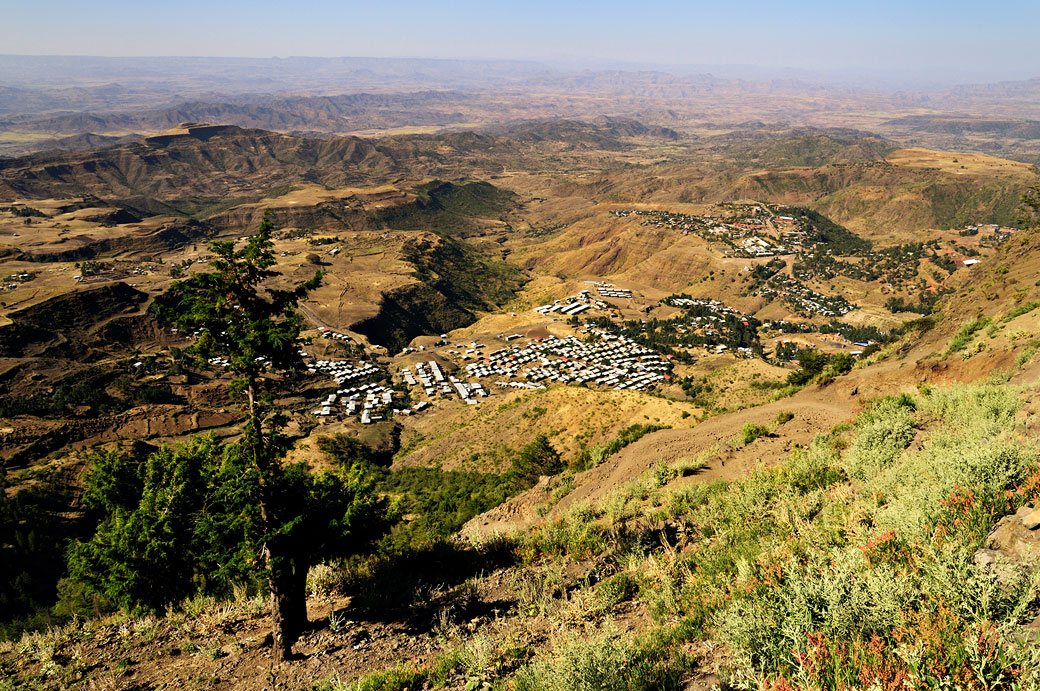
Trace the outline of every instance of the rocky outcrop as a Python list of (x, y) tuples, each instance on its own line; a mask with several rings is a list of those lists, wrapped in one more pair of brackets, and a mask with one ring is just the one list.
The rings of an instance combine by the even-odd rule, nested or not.
[(1027, 506), (1023, 506), (1014, 514), (1001, 519), (987, 538), (985, 548), (974, 555), (976, 564), (984, 568), (990, 568), (1001, 558), (1016, 562), (1025, 562), (1033, 564), (1040, 564), (1040, 509)]

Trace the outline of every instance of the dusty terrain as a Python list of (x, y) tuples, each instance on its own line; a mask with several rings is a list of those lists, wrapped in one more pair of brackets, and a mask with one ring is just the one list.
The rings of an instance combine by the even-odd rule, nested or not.
[[(457, 540), (443, 542), (399, 592), (381, 593), (380, 562), (357, 569), (347, 581), (316, 591), (308, 604), (316, 627), (302, 639), (294, 665), (273, 670), (265, 640), (264, 603), (243, 594), (231, 603), (200, 603), (168, 618), (123, 618), (27, 639), (0, 649), (0, 670), (39, 675), (54, 658), (69, 676), (47, 680), (54, 688), (80, 682), (110, 687), (297, 687), (357, 677), (411, 661), (420, 666), (462, 646), (472, 663), (448, 685), (480, 684), (482, 663), (516, 669), (529, 657), (555, 648), (567, 627), (611, 621), (625, 633), (650, 626), (647, 609), (627, 599), (607, 611), (589, 608), (587, 588), (617, 566), (592, 555), (557, 572), (495, 552), (495, 534), (523, 534), (592, 504), (608, 503), (662, 468), (690, 468), (663, 475), (662, 491), (744, 477), (849, 420), (872, 398), (950, 381), (975, 381), (1003, 371), (1013, 384), (1036, 378), (1037, 320), (1036, 241), (1031, 232), (1001, 233), (1036, 169), (992, 156), (894, 148), (872, 138), (823, 134), (681, 141), (660, 129), (608, 126), (524, 126), (486, 134), (315, 139), (231, 128), (200, 133), (189, 127), (144, 143), (124, 143), (98, 153), (40, 154), (0, 166), (0, 273), (7, 277), (0, 301), (0, 380), (8, 414), (0, 422), (0, 448), (12, 487), (36, 486), (54, 469), (78, 492), (87, 451), (121, 442), (173, 443), (202, 430), (233, 438), (241, 413), (224, 395), (225, 375), (180, 360), (191, 335), (177, 333), (154, 312), (174, 281), (206, 269), (209, 240), (241, 240), (268, 211), (278, 228), (274, 246), (283, 285), (326, 271), (322, 286), (302, 306), (310, 359), (372, 363), (376, 381), (431, 407), (369, 426), (346, 414), (314, 416), (317, 401), (342, 386), (318, 371), (301, 377), (281, 401), (298, 442), (291, 458), (322, 467), (319, 439), (339, 433), (384, 443), (397, 438), (391, 471), (416, 467), (503, 473), (515, 452), (544, 432), (565, 463), (574, 463), (585, 449), (609, 444), (633, 424), (661, 426), (585, 469), (563, 472), (471, 519)], [(666, 379), (644, 391), (548, 382), (545, 389), (505, 389), (482, 377), (488, 396), (470, 405), (450, 391), (431, 395), (404, 384), (401, 369), (430, 361), (468, 382), (463, 369), (495, 350), (564, 337), (591, 338), (579, 319), (533, 310), (588, 290), (592, 280), (629, 292), (585, 313), (639, 333), (642, 324), (679, 318), (684, 311), (661, 301), (676, 294), (714, 299), (754, 320), (800, 323), (802, 332), (761, 329), (762, 354), (704, 345), (676, 346)], [(805, 277), (804, 288), (855, 304), (841, 316), (807, 315), (762, 291), (762, 271), (792, 279), (804, 255), (738, 256), (731, 244), (620, 212), (633, 210), (712, 217), (712, 223), (749, 221), (741, 206), (780, 217), (778, 205), (805, 205), (875, 243), (870, 250), (842, 257), (847, 275)], [(785, 389), (796, 363), (771, 358), (785, 340), (832, 354), (852, 352), (852, 341), (823, 330), (832, 323), (890, 331), (912, 325), (832, 381)], [(893, 246), (933, 241), (935, 250), (866, 280), (851, 274)], [(889, 310), (892, 297), (914, 302), (927, 290), (951, 291), (933, 315)], [(490, 660), (482, 651), (488, 640), (516, 642), (517, 658)], [(692, 689), (711, 682), (711, 653), (692, 651), (707, 660)], [(968, 321), (980, 313), (991, 319), (951, 346)], [(648, 518), (647, 539), (661, 541), (663, 529)], [(531, 593), (556, 578), (547, 599)], [(75, 492), (64, 511), (81, 516)], [(765, 431), (742, 442), (748, 424)]]

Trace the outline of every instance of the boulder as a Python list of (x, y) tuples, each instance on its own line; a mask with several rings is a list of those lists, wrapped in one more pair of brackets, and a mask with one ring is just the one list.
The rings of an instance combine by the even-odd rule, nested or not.
[(1024, 505), (1015, 514), (1006, 516), (999, 521), (986, 540), (985, 549), (976, 554), (976, 563), (983, 561), (992, 562), (999, 554), (1012, 561), (1021, 561), (1040, 563), (1040, 510)]

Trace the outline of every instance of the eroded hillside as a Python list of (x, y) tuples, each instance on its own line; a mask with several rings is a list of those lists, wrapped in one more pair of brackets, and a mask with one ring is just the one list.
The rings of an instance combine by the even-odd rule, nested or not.
[[(688, 133), (622, 119), (592, 123), (535, 121), (478, 134), (321, 139), (200, 125), (91, 153), (40, 154), (0, 163), (0, 223), (5, 279), (0, 345), (5, 492), (0, 513), (18, 539), (2, 546), (17, 568), (3, 572), (8, 635), (62, 625), (0, 646), (2, 672), (49, 689), (105, 684), (182, 685), (203, 678), (218, 688), (252, 688), (270, 678), (289, 687), (434, 688), (573, 688), (586, 661), (607, 688), (619, 668), (649, 688), (851, 683), (842, 668), (881, 684), (926, 679), (901, 656), (894, 630), (911, 632), (919, 655), (965, 655), (980, 622), (944, 608), (952, 596), (941, 574), (958, 573), (976, 589), (956, 595), (973, 608), (992, 583), (970, 560), (999, 516), (1037, 499), (1032, 435), (1040, 310), (1035, 229), (1013, 221), (1035, 168), (987, 156), (909, 149), (855, 131)], [(72, 536), (89, 539), (98, 519), (80, 500), (100, 449), (122, 455), (136, 469), (160, 447), (211, 432), (219, 445), (239, 439), (243, 412), (226, 396), (230, 378), (219, 359), (202, 364), (185, 357), (197, 335), (179, 329), (154, 307), (177, 308), (170, 286), (209, 269), (211, 239), (242, 244), (265, 216), (274, 223), (272, 286), (287, 287), (323, 271), (322, 284), (302, 302), (304, 370), (286, 379), (276, 399), (293, 443), (289, 458), (319, 471), (362, 463), (379, 495), (396, 501), (396, 523), (371, 551), (311, 569), (308, 629), (296, 650), (302, 659), (271, 669), (256, 584), (214, 589), (146, 616), (131, 616), (69, 576), (52, 554)], [(849, 602), (872, 598), (883, 581), (901, 588), (881, 599), (886, 617), (829, 603), (792, 630), (790, 603), (847, 583)], [(1028, 587), (1015, 585), (1013, 607), (984, 613), (1005, 662), (1030, 670), (1008, 641), (1035, 609)], [(952, 514), (975, 491), (970, 522)], [(805, 662), (827, 648), (832, 672)], [(945, 625), (958, 640), (928, 637)]]

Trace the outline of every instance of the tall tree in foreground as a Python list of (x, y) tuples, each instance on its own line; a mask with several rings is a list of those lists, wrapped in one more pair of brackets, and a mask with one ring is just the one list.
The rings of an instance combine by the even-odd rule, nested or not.
[(255, 535), (255, 545), (264, 566), (271, 594), (273, 643), (276, 660), (285, 659), (306, 623), (306, 578), (309, 567), (321, 559), (353, 553), (385, 531), (386, 506), (374, 494), (363, 468), (356, 466), (339, 473), (311, 474), (303, 464), (289, 465), (283, 461), (292, 444), (282, 432), (287, 417), (274, 406), (274, 396), (303, 365), (299, 341), (303, 320), (297, 309), (298, 303), (321, 284), (320, 270), (308, 281), (287, 289), (271, 287), (270, 280), (278, 275), (271, 267), (276, 263), (271, 238), (272, 226), (266, 214), (258, 230), (239, 251), (233, 242), (211, 242), (213, 272), (199, 273), (173, 287), (181, 302), (170, 315), (181, 328), (196, 332), (198, 338), (189, 353), (203, 363), (218, 359), (232, 375), (231, 396), (244, 401), (246, 417), (239, 447), (246, 475), (236, 489), (254, 493), (259, 525), (245, 532)]

